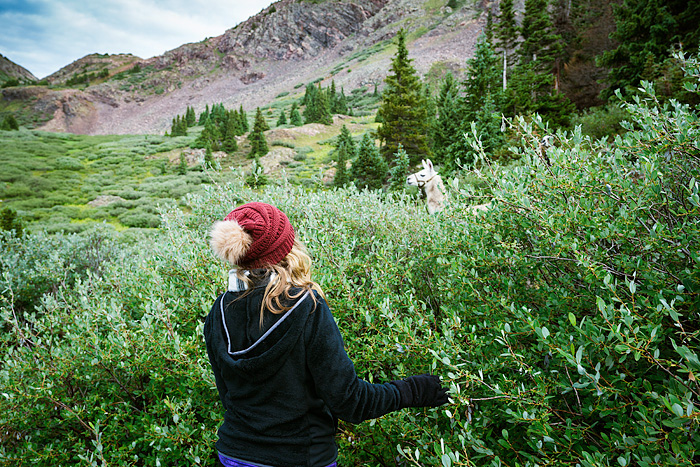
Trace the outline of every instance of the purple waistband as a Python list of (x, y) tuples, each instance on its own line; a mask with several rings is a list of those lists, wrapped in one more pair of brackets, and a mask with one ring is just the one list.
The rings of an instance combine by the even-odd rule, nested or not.
[[(246, 462), (234, 459), (219, 453), (218, 457), (221, 463), (225, 467), (258, 467), (253, 464), (250, 464)], [(337, 467), (337, 462), (334, 462), (325, 467)]]

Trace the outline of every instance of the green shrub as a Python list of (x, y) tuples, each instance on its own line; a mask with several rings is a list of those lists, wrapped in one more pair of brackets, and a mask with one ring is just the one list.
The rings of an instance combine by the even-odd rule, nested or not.
[(623, 107), (616, 105), (610, 105), (602, 108), (593, 108), (580, 115), (575, 116), (572, 120), (572, 126), (576, 126), (580, 125), (582, 133), (596, 139), (608, 137), (614, 138), (618, 134), (624, 133), (622, 122), (630, 117)]
[[(453, 188), (445, 210), (428, 217), (421, 201), (406, 195), (348, 188), (326, 191), (279, 183), (257, 190), (246, 188), (243, 173), (224, 184), (204, 186), (201, 195), (189, 195), (187, 210), (171, 208), (162, 214), (162, 229), (109, 237), (110, 253), (101, 258), (76, 236), (32, 234), (20, 239), (6, 235), (0, 252), (0, 316), (3, 321), (0, 421), (3, 431), (2, 459), (6, 465), (21, 465), (31, 458), (34, 465), (212, 465), (211, 452), (222, 413), (202, 338), (202, 318), (226, 284), (226, 268), (212, 258), (206, 231), (237, 204), (254, 200), (275, 204), (286, 213), (314, 259), (314, 274), (325, 292), (359, 376), (380, 383), (417, 373), (435, 372), (450, 389), (451, 404), (435, 409), (409, 409), (356, 425), (340, 423), (340, 465), (563, 465), (589, 467), (601, 465), (697, 465), (699, 432), (700, 214), (700, 121), (695, 110), (672, 102), (661, 108), (651, 92), (647, 99), (625, 106), (632, 123), (614, 142), (593, 140), (579, 131), (557, 133), (547, 166), (533, 143), (548, 130), (539, 118), (518, 121), (520, 165), (505, 168), (483, 161), (475, 174), (493, 203), (489, 212), (471, 213), (475, 187)], [(694, 59), (688, 63), (697, 75), (700, 67)]]

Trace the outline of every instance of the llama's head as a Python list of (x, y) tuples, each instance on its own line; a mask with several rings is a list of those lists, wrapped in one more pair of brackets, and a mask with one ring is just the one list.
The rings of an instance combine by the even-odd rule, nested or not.
[(430, 159), (425, 159), (427, 160), (422, 160), (423, 169), (420, 171), (408, 176), (407, 179), (407, 184), (410, 186), (415, 186), (422, 187), (436, 176), (437, 172), (434, 168), (433, 164)]

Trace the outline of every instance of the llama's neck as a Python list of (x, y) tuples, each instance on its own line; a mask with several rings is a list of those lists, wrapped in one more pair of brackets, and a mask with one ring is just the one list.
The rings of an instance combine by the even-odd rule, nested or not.
[(428, 210), (431, 214), (442, 209), (443, 208), (444, 194), (444, 187), (440, 175), (436, 175), (424, 185), (424, 189), (426, 194)]

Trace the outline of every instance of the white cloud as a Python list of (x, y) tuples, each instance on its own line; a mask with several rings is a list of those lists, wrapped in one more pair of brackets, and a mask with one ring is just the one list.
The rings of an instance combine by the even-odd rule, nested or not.
[(189, 42), (197, 42), (206, 38), (220, 35), (274, 2), (270, 0), (164, 0), (102, 0), (98, 2), (79, 0), (27, 0), (18, 2), (10, 0), (0, 0), (0, 53), (29, 70), (39, 78), (46, 76), (77, 59), (91, 53), (131, 53), (142, 58), (150, 58)]

